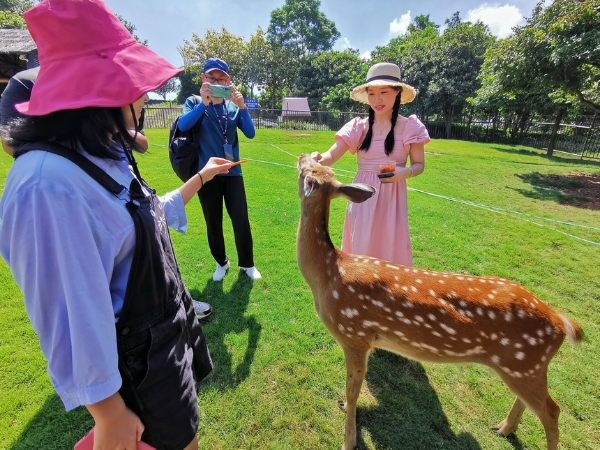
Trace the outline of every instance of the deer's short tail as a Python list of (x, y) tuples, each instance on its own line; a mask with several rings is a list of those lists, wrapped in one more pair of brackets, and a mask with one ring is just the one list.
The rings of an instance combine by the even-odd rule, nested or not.
[(567, 337), (570, 343), (574, 344), (582, 340), (584, 336), (584, 333), (581, 327), (576, 323), (570, 319), (563, 315), (559, 315), (565, 327)]

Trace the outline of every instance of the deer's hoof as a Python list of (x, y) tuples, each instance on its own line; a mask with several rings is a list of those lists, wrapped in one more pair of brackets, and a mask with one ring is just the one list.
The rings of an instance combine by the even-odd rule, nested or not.
[(345, 402), (341, 401), (339, 401), (338, 404), (339, 409), (343, 412), (346, 412), (345, 406)]
[(500, 430), (501, 426), (500, 425), (496, 425), (491, 428), (496, 435), (504, 438), (508, 436), (506, 435)]

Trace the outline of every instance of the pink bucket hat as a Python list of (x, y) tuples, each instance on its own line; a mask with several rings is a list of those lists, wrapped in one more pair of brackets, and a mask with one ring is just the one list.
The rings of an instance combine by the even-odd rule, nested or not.
[(100, 0), (45, 0), (23, 14), (30, 33), (37, 45), (40, 64), (40, 71), (32, 90), (30, 101), (16, 105), (16, 109), (26, 115), (39, 116), (62, 110), (90, 107), (121, 107), (132, 103), (148, 92), (153, 91), (182, 71), (143, 45), (138, 43), (110, 9)]

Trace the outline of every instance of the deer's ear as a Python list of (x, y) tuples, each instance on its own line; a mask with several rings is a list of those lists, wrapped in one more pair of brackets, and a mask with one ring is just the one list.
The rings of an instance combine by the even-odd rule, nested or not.
[(311, 195), (315, 188), (317, 184), (317, 180), (313, 177), (309, 175), (307, 175), (304, 180), (304, 193), (305, 197), (307, 197)]
[(359, 183), (352, 183), (350, 184), (344, 184), (339, 187), (339, 194), (341, 195), (350, 201), (356, 203), (361, 203), (372, 197), (376, 193), (376, 189), (370, 185)]

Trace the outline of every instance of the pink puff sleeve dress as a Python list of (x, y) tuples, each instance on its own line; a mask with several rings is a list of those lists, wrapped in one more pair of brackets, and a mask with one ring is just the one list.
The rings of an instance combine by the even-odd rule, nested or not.
[(358, 117), (345, 124), (335, 135), (335, 140), (343, 140), (349, 147), (350, 154), (357, 154), (358, 171), (353, 182), (368, 184), (376, 188), (377, 192), (371, 199), (359, 204), (349, 202), (347, 207), (342, 238), (342, 249), (348, 253), (366, 255), (403, 265), (412, 266), (412, 255), (408, 225), (407, 204), (407, 185), (404, 179), (395, 183), (381, 183), (378, 177), (380, 163), (394, 161), (398, 167), (405, 167), (409, 155), (410, 143), (428, 143), (430, 139), (425, 126), (414, 114), (406, 118), (399, 115), (394, 131), (395, 145), (392, 153), (387, 157), (384, 147), (385, 135), (377, 136), (373, 135), (368, 151), (358, 150), (368, 129), (368, 120)]

